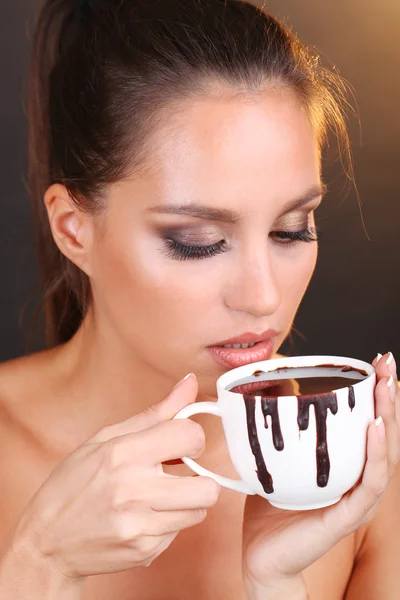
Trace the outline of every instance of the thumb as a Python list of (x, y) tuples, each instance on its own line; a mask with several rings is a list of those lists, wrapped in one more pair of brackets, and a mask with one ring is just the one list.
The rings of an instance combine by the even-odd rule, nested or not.
[(140, 413), (117, 424), (105, 427), (88, 441), (97, 443), (105, 442), (115, 437), (138, 432), (155, 426), (164, 421), (172, 420), (177, 413), (186, 406), (195, 402), (198, 391), (198, 382), (196, 376), (192, 373), (190, 373), (176, 385), (174, 389), (158, 403), (150, 406)]
[(198, 384), (196, 376), (192, 373), (190, 373), (180, 381), (166, 397), (158, 403), (150, 406), (143, 412), (139, 414), (136, 418), (143, 422), (143, 429), (154, 426), (161, 422), (170, 420), (182, 409), (186, 406), (195, 402), (198, 392)]

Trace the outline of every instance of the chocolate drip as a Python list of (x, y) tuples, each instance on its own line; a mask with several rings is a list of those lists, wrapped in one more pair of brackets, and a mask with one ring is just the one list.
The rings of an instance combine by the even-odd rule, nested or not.
[(258, 377), (263, 374), (265, 374), (265, 372), (261, 370), (258, 370), (254, 372), (253, 375), (254, 377)]
[(264, 416), (265, 424), (265, 428), (269, 429), (268, 428), (267, 416), (270, 414), (272, 423), (272, 433), (274, 446), (277, 451), (282, 451), (284, 448), (284, 442), (281, 430), (278, 409), (278, 405), (277, 398), (264, 398), (264, 396), (261, 400), (262, 410)]
[(346, 365), (342, 366), (330, 364), (321, 364), (317, 366), (320, 368), (335, 368), (339, 369), (340, 368), (342, 372), (354, 372), (358, 373), (364, 377), (368, 377), (368, 374), (366, 370), (353, 367)]
[(353, 386), (349, 386), (349, 391), (348, 402), (351, 410), (352, 412), (355, 406), (355, 395), (354, 388)]
[(273, 481), (271, 476), (266, 467), (258, 437), (256, 425), (255, 412), (256, 402), (255, 398), (249, 397), (244, 397), (246, 409), (248, 434), (252, 452), (255, 458), (257, 468), (256, 470), (257, 476), (265, 492), (269, 494), (274, 492)]
[(308, 429), (309, 423), (309, 416), (310, 406), (314, 404), (316, 422), (317, 436), (317, 444), (316, 448), (317, 456), (317, 485), (320, 487), (326, 487), (329, 479), (330, 465), (329, 454), (327, 444), (327, 427), (326, 425), (328, 409), (330, 409), (332, 414), (336, 414), (338, 410), (337, 396), (335, 392), (331, 392), (320, 396), (298, 396), (298, 421), (299, 429), (303, 431)]
[[(309, 428), (310, 406), (314, 406), (316, 425), (316, 451), (317, 485), (322, 488), (327, 486), (330, 474), (330, 460), (327, 439), (327, 423), (328, 409), (335, 416), (338, 411), (338, 403), (336, 393), (329, 390), (337, 389), (341, 386), (348, 389), (348, 406), (352, 412), (356, 404), (354, 385), (360, 380), (359, 376), (345, 377), (328, 375), (320, 377), (319, 376), (298, 378), (298, 385), (299, 391), (296, 395), (298, 402), (298, 411), (297, 420), (300, 432)], [(293, 395), (285, 387), (286, 380), (291, 381), (286, 373), (286, 378), (280, 379), (261, 380), (243, 383), (239, 381), (232, 385), (231, 391), (242, 394), (246, 405), (248, 435), (252, 452), (255, 459), (257, 476), (264, 490), (268, 494), (274, 491), (272, 476), (268, 471), (262, 451), (256, 425), (256, 409), (259, 399), (264, 421), (265, 429), (269, 428), (268, 415), (271, 419), (272, 438), (275, 450), (282, 451), (285, 445), (282, 433), (278, 409), (278, 397)], [(360, 375), (368, 374), (361, 369), (355, 369), (347, 366), (323, 365), (325, 367), (334, 367), (339, 371), (347, 373), (354, 371)], [(262, 371), (255, 371), (252, 376), (256, 379), (265, 373)], [(279, 373), (281, 369), (277, 369), (274, 373)]]

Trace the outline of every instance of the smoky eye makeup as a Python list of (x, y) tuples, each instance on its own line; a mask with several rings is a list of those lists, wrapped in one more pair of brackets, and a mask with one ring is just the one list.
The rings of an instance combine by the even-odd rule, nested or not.
[(312, 216), (315, 210), (314, 208), (312, 209), (304, 210), (297, 210), (287, 214), (279, 218), (273, 225), (272, 230), (290, 230), (294, 231), (304, 229), (310, 224), (310, 220), (312, 220)]
[(307, 242), (305, 243), (317, 242), (320, 238), (320, 231), (313, 223), (312, 216), (315, 209), (306, 211), (297, 211), (287, 214), (274, 225), (270, 233), (270, 238), (279, 245), (290, 247), (294, 245), (298, 242)]
[(212, 245), (225, 239), (224, 234), (219, 230), (215, 228), (210, 228), (204, 227), (200, 228), (171, 228), (165, 229), (160, 232), (161, 237), (165, 240), (172, 240), (183, 245), (190, 246), (200, 246)]
[(176, 260), (186, 260), (210, 258), (227, 250), (227, 243), (224, 235), (218, 229), (209, 227), (203, 227), (199, 228), (170, 228), (162, 230), (160, 234), (163, 241), (163, 245), (161, 251), (166, 257)]
[[(231, 248), (225, 225), (224, 231), (216, 225), (191, 225), (170, 226), (166, 225), (157, 227), (157, 236), (163, 241), (159, 251), (169, 259), (178, 260), (187, 260), (211, 258), (217, 255), (226, 252)], [(306, 243), (317, 242), (319, 238), (319, 231), (313, 224), (312, 216), (314, 209), (308, 210), (296, 210), (281, 217), (266, 234), (277, 247), (290, 249), (301, 242)]]

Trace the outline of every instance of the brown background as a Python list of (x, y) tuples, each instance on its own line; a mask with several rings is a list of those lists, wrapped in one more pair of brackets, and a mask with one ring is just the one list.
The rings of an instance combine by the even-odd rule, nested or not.
[[(306, 339), (294, 334), (294, 352), (350, 355), (372, 360), (377, 351), (384, 352), (391, 350), (400, 358), (400, 288), (399, 279), (400, 249), (400, 202), (399, 198), (400, 144), (400, 3), (395, 0), (382, 0), (378, 3), (371, 0), (272, 0), (265, 4), (272, 14), (285, 18), (304, 41), (316, 47), (354, 87), (362, 126), (362, 142), (357, 122), (353, 119), (350, 125), (353, 142), (357, 182), (363, 205), (363, 214), (371, 242), (364, 232), (356, 196), (353, 190), (345, 199), (344, 183), (339, 164), (330, 165), (324, 174), (331, 191), (317, 215), (322, 234), (318, 267), (296, 321), (297, 328)], [(28, 201), (24, 185), (26, 166), (26, 124), (23, 105), (29, 47), (27, 31), (34, 4), (34, 0), (0, 0), (0, 183), (0, 361), (24, 353), (24, 327), (21, 333), (18, 323), (22, 308), (31, 294), (35, 279), (35, 263), (31, 238)]]

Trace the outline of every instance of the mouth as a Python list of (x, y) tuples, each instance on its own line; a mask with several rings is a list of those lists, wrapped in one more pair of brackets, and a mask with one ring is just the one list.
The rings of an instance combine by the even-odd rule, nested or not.
[(252, 363), (270, 359), (273, 353), (274, 347), (274, 338), (278, 335), (275, 331), (270, 329), (260, 334), (246, 333), (239, 336), (208, 347), (207, 349), (213, 358), (222, 366), (230, 368), (234, 368)]

